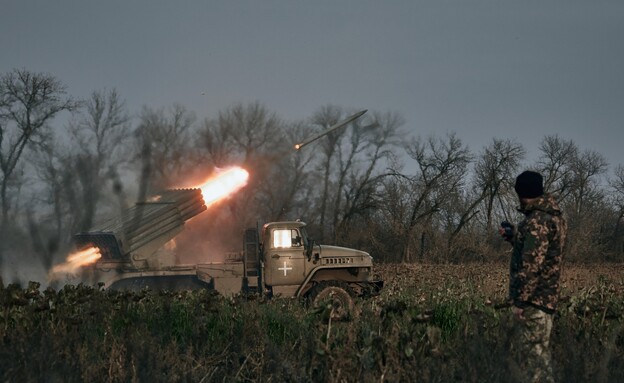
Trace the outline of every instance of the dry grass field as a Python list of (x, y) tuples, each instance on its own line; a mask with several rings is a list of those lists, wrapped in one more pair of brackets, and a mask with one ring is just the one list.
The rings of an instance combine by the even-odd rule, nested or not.
[[(508, 283), (508, 265), (500, 263), (467, 263), (463, 264), (383, 264), (376, 267), (377, 272), (381, 275), (385, 282), (387, 293), (391, 294), (408, 289), (426, 292), (432, 289), (444, 290), (449, 288), (469, 291), (494, 301), (503, 300), (507, 293)], [(563, 297), (568, 297), (584, 289), (607, 283), (613, 293), (624, 293), (624, 264), (566, 264), (563, 270), (561, 284)]]
[[(509, 309), (503, 306), (507, 292), (507, 266), (502, 264), (445, 264), (379, 265), (377, 270), (387, 283), (379, 296), (357, 300), (358, 313), (346, 322), (331, 322), (329, 314), (331, 308), (311, 309), (304, 302), (288, 298), (238, 297), (227, 299), (206, 290), (178, 292), (159, 291), (115, 292), (84, 285), (68, 285), (59, 290), (40, 290), (37, 284), (0, 286), (0, 381), (92, 382), (384, 382), (407, 381), (438, 382), (521, 382), (523, 370), (514, 360), (512, 323)], [(567, 265), (563, 276), (564, 296), (555, 323), (552, 340), (555, 376), (559, 382), (624, 382), (624, 328), (623, 265)]]

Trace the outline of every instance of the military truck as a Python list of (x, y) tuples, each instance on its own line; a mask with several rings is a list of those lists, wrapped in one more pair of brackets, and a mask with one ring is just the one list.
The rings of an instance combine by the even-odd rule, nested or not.
[(97, 247), (102, 257), (88, 269), (91, 278), (104, 283), (105, 288), (118, 289), (166, 288), (171, 289), (202, 288), (213, 289), (224, 295), (243, 293), (255, 293), (272, 296), (306, 297), (315, 305), (329, 299), (335, 308), (335, 317), (350, 315), (354, 307), (353, 297), (378, 293), (384, 283), (374, 277), (372, 257), (366, 252), (347, 248), (317, 244), (306, 232), (306, 224), (300, 221), (274, 222), (263, 225), (261, 229), (254, 228), (246, 230), (243, 237), (242, 251), (235, 253), (201, 255), (206, 259), (225, 259), (224, 261), (193, 264), (177, 264), (175, 251), (168, 246), (169, 242), (184, 229), (185, 222), (207, 209), (200, 189), (172, 189), (157, 194), (125, 211), (121, 216), (107, 221), (87, 232), (78, 233), (75, 237), (77, 248)]

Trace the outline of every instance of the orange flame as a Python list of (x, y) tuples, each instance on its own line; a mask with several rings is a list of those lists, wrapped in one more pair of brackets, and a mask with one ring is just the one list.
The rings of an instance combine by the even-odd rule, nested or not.
[(66, 259), (64, 263), (54, 266), (50, 272), (50, 274), (73, 274), (77, 272), (80, 267), (92, 264), (102, 257), (99, 248), (95, 247), (89, 247), (89, 248), (69, 254)]
[(249, 174), (246, 170), (239, 167), (234, 167), (220, 171), (215, 175), (200, 185), (196, 187), (201, 189), (202, 194), (206, 207), (218, 201), (231, 195), (246, 185), (248, 180)]

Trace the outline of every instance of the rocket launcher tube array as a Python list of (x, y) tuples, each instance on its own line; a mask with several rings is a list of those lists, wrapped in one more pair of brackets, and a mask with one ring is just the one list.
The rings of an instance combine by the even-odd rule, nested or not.
[(119, 217), (109, 220), (85, 233), (80, 233), (75, 236), (77, 247), (83, 247), (103, 244), (102, 254), (103, 258), (121, 259), (131, 253), (139, 252), (145, 258), (174, 237), (182, 230), (185, 221), (203, 212), (206, 208), (200, 189), (174, 189), (165, 191), (151, 198), (151, 201), (140, 202), (125, 212)]

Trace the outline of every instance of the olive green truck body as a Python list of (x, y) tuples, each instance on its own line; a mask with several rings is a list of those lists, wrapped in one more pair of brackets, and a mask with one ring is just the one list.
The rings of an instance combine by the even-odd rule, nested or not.
[(103, 282), (106, 288), (120, 289), (163, 288), (171, 289), (202, 288), (213, 289), (226, 296), (241, 293), (255, 293), (299, 297), (322, 295), (322, 291), (341, 292), (346, 291), (350, 296), (374, 294), (382, 288), (383, 282), (374, 277), (372, 257), (366, 252), (347, 248), (317, 244), (307, 235), (305, 222), (295, 221), (266, 223), (260, 230), (254, 228), (244, 231), (241, 252), (225, 254), (201, 254), (202, 259), (224, 259), (223, 261), (192, 264), (176, 264), (175, 251), (168, 249), (167, 243), (182, 231), (187, 220), (207, 210), (199, 189), (167, 190), (152, 197), (147, 201), (138, 203), (120, 216), (105, 222), (89, 231), (76, 234), (75, 239), (78, 248), (99, 247), (101, 258), (86, 270), (94, 281)]

